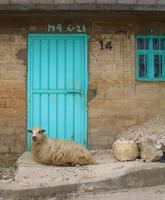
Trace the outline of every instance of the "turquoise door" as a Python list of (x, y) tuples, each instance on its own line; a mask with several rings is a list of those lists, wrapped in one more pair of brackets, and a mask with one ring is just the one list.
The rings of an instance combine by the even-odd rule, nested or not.
[[(87, 60), (87, 48), (88, 36), (85, 34), (29, 34), (28, 49), (28, 130), (35, 126), (39, 126), (46, 130), (47, 137), (56, 138), (64, 138), (69, 140), (73, 140), (87, 146), (87, 93), (88, 83)], [(28, 148), (30, 151), (30, 135), (28, 135)]]

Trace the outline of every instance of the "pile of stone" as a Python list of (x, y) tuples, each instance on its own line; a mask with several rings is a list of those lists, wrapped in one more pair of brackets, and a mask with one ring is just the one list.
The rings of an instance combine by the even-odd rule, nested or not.
[(140, 157), (143, 161), (150, 162), (160, 161), (165, 155), (165, 116), (161, 116), (154, 119), (150, 120), (145, 123), (141, 125), (130, 128), (124, 133), (122, 133), (114, 143), (113, 146), (113, 153), (117, 160), (122, 161), (129, 161), (134, 160)]

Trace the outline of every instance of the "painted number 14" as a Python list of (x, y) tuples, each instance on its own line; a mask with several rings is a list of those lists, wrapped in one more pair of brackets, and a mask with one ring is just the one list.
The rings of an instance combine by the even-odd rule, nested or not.
[(108, 41), (104, 46), (104, 41), (102, 39), (100, 42), (99, 40), (100, 46), (100, 50), (102, 50), (107, 49), (112, 50), (112, 48), (111, 41)]

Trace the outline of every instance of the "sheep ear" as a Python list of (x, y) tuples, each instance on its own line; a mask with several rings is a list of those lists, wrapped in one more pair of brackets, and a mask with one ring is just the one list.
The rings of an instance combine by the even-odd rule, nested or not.
[(40, 133), (44, 133), (46, 131), (42, 129), (41, 131), (40, 129)]
[(32, 133), (32, 130), (28, 130), (26, 131)]

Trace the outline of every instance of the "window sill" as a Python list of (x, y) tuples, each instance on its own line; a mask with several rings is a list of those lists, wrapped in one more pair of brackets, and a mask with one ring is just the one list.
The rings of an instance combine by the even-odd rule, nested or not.
[(136, 81), (140, 81), (153, 82), (160, 82), (165, 81), (165, 77), (164, 79), (142, 79), (136, 78)]

